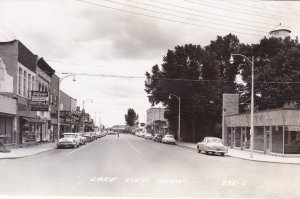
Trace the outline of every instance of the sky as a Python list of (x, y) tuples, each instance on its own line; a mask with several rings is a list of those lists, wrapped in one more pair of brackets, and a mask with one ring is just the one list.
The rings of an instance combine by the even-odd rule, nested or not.
[(236, 34), (241, 42), (249, 44), (256, 43), (265, 36), (269, 37), (269, 31), (279, 28), (289, 28), (292, 32), (290, 37), (294, 38), (300, 34), (300, 2), (296, 1), (224, 0), (132, 0), (0, 0), (0, 41), (9, 41), (17, 38), (35, 54), (44, 58), (47, 62), (56, 72), (59, 77), (63, 77), (68, 73), (82, 74), (84, 73), (89, 75), (76, 75), (75, 83), (72, 77), (65, 78), (61, 83), (61, 89), (69, 95), (77, 99), (77, 104), (82, 107), (83, 100), (94, 99), (92, 104), (89, 100), (85, 104), (85, 108), (97, 122), (109, 126), (117, 124), (125, 124), (124, 116), (128, 108), (132, 108), (140, 115), (139, 122), (146, 122), (146, 110), (152, 107), (144, 90), (145, 72), (150, 71), (152, 66), (156, 64), (160, 65), (168, 49), (174, 49), (176, 45), (193, 44), (207, 45), (218, 36), (224, 36), (230, 33)]

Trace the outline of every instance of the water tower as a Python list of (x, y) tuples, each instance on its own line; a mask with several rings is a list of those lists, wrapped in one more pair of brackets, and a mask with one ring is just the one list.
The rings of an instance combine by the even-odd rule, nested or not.
[(279, 24), (275, 29), (269, 32), (270, 36), (273, 37), (280, 38), (284, 38), (290, 36), (291, 30), (288, 29), (281, 26), (281, 24)]

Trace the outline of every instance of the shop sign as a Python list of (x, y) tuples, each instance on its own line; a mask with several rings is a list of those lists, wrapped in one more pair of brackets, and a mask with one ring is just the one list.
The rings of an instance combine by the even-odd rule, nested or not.
[(31, 91), (31, 102), (30, 100), (31, 111), (49, 111), (49, 106), (48, 102), (49, 100), (49, 96), (48, 92), (38, 91)]
[(224, 116), (238, 114), (239, 112), (239, 94), (223, 94), (223, 112)]
[(45, 102), (34, 101), (30, 101), (31, 112), (32, 111), (49, 111), (49, 107), (48, 102), (43, 101)]
[(42, 102), (49, 101), (49, 96), (48, 92), (40, 91), (31, 91), (31, 100), (34, 101)]

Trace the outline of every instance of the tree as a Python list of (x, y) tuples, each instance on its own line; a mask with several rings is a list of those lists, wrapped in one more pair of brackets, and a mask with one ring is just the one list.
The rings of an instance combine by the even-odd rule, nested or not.
[[(194, 141), (202, 139), (205, 135), (217, 135), (215, 131), (215, 125), (221, 121), (222, 94), (227, 90), (232, 93), (237, 87), (234, 81), (238, 69), (238, 64), (232, 65), (229, 64), (230, 54), (238, 48), (239, 42), (236, 36), (230, 34), (224, 37), (218, 37), (216, 41), (212, 41), (210, 45), (203, 48), (199, 45), (187, 44), (183, 46), (177, 46), (172, 50), (168, 50), (166, 56), (163, 57), (163, 62), (161, 66), (153, 65), (151, 73), (146, 72), (146, 76), (152, 80), (150, 84), (145, 84), (145, 90), (148, 94), (149, 102), (153, 105), (160, 103), (168, 107), (168, 111), (166, 111), (165, 116), (169, 121), (172, 132), (177, 136), (178, 112), (178, 101), (174, 98), (169, 99), (169, 94), (174, 94), (181, 97), (181, 122), (182, 126), (181, 130), (184, 141)], [(221, 82), (228, 82), (224, 86)]]
[[(255, 76), (255, 103), (259, 110), (271, 109), (284, 107), (287, 104), (300, 104), (300, 88), (298, 83), (300, 78), (300, 46), (297, 39), (293, 40), (288, 37), (284, 39), (271, 37), (272, 38), (263, 38), (259, 44), (253, 45), (245, 51), (247, 55), (255, 57)], [(245, 63), (241, 65), (242, 72), (241, 74), (245, 82), (249, 82), (251, 77), (251, 72), (248, 66)], [(245, 86), (246, 93), (245, 98), (250, 98), (250, 92), (251, 84), (249, 83)]]
[(127, 114), (125, 114), (125, 120), (127, 125), (130, 126), (138, 125), (138, 113), (137, 115), (133, 108), (129, 108), (127, 112)]

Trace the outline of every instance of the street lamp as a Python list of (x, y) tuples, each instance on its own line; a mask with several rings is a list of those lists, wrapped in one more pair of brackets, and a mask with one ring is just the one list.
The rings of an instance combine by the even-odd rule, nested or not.
[(180, 142), (180, 103), (181, 105), (180, 100), (180, 96), (177, 96), (173, 94), (169, 94), (169, 98), (170, 100), (172, 95), (173, 96), (177, 98), (179, 103), (179, 108), (178, 123), (178, 142)]
[(83, 100), (83, 112), (84, 110), (83, 118), (83, 134), (85, 131), (85, 113), (84, 109), (85, 103), (86, 102), (91, 101), (89, 102), (93, 103), (93, 99), (85, 99), (87, 100)]
[(252, 78), (251, 95), (251, 121), (250, 134), (251, 138), (250, 149), (250, 158), (253, 158), (253, 154), (254, 136), (254, 56), (252, 56), (252, 61), (250, 61), (250, 59), (244, 55), (240, 54), (231, 54), (230, 60), (229, 60), (231, 64), (234, 62), (233, 56), (240, 56), (247, 60), (248, 64), (250, 64), (252, 73)]
[(73, 77), (73, 81), (76, 81), (75, 76), (74, 74), (69, 74), (63, 77), (59, 80), (58, 89), (58, 93), (57, 108), (57, 142), (58, 142), (60, 135), (60, 85), (63, 80), (67, 77), (73, 76), (71, 77)]

